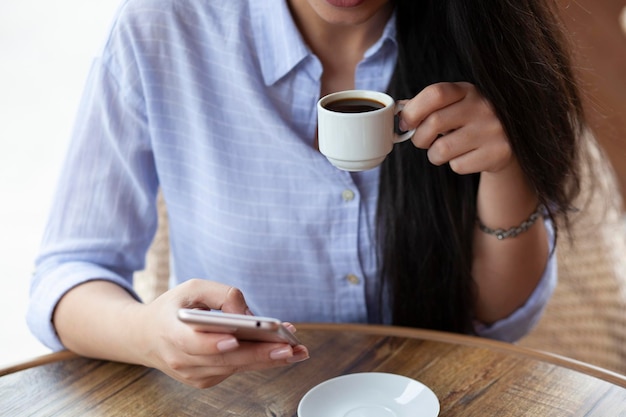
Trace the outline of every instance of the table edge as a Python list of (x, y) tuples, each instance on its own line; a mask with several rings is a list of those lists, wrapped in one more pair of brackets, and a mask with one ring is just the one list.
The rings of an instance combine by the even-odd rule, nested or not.
[(626, 389), (626, 376), (610, 370), (550, 352), (526, 347), (501, 341), (474, 336), (440, 331), (395, 326), (364, 324), (332, 323), (295, 323), (296, 329), (301, 330), (348, 331), (383, 336), (403, 337), (470, 346), (498, 351), (537, 360), (559, 366), (598, 378)]
[(5, 366), (0, 369), (0, 377), (14, 373), (31, 368), (52, 363), (79, 357), (79, 355), (73, 352), (66, 350), (62, 350), (37, 356), (26, 360)]
[[(431, 330), (395, 326), (364, 324), (330, 323), (295, 323), (297, 330), (315, 330), (340, 332), (344, 331), (382, 336), (401, 337), (464, 345), (493, 350), (541, 361), (589, 375), (626, 389), (626, 376), (610, 370), (543, 350), (533, 349), (510, 343), (474, 336)], [(0, 368), (0, 377), (35, 367), (80, 357), (77, 353), (64, 350), (38, 356), (28, 360)]]

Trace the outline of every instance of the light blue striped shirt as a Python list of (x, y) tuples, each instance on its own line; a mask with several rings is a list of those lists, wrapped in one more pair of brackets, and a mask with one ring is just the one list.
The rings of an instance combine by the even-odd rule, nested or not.
[[(34, 333), (53, 350), (62, 348), (51, 323), (52, 310), (64, 293), (77, 284), (95, 278), (111, 280), (132, 292), (132, 273), (143, 268), (145, 252), (156, 229), (155, 194), (160, 185), (169, 211), (170, 235), (176, 282), (198, 277), (224, 282), (242, 289), (253, 312), (292, 321), (368, 322), (379, 314), (375, 300), (378, 288), (374, 224), (379, 170), (348, 174), (333, 167), (313, 146), (316, 129), (316, 102), (319, 97), (322, 66), (301, 38), (284, 0), (128, 0), (120, 8), (106, 43), (91, 69), (33, 279), (28, 321)], [(368, 50), (356, 72), (356, 88), (385, 91), (390, 80), (396, 59), (395, 21), (391, 18), (380, 40)], [(479, 332), (485, 336), (516, 340), (536, 321), (556, 282), (554, 259), (539, 286), (526, 305), (507, 319)]]

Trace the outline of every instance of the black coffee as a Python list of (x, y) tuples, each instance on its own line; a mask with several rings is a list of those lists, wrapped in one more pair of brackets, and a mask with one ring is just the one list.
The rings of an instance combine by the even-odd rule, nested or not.
[(345, 99), (340, 99), (327, 103), (324, 107), (331, 111), (343, 113), (360, 113), (373, 111), (385, 107), (384, 104), (377, 101), (365, 98), (343, 98)]

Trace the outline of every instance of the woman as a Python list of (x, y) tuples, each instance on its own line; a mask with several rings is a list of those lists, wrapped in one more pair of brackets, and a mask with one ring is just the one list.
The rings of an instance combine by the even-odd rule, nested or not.
[[(209, 387), (238, 371), (283, 366), (309, 357), (305, 346), (241, 342), (229, 335), (198, 333), (175, 319), (178, 307), (199, 307), (299, 321), (382, 322), (463, 332), (507, 340), (519, 339), (538, 318), (556, 282), (553, 219), (566, 211), (578, 188), (577, 151), (582, 112), (556, 22), (546, 2), (367, 0), (211, 1), (129, 0), (121, 8), (106, 44), (91, 73), (33, 282), (29, 322), (34, 332), (52, 348), (66, 347), (84, 355), (147, 365), (196, 387)], [(379, 169), (350, 174), (333, 168), (316, 149), (315, 103), (321, 94), (353, 88), (387, 90), (397, 99), (408, 99), (399, 121), (402, 129), (417, 129), (412, 141), (398, 146)], [(156, 226), (155, 195), (159, 186), (167, 202), (176, 286), (153, 302), (141, 305), (132, 291), (132, 272), (140, 268)]]

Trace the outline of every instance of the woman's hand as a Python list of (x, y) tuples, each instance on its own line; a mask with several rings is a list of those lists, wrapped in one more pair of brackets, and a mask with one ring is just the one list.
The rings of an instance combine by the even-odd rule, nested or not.
[[(488, 101), (469, 83), (460, 82), (455, 83), (439, 83), (428, 86), (413, 98), (405, 102), (400, 117), (400, 126), (402, 130), (416, 129), (412, 142), (418, 148), (426, 149), (430, 162), (435, 165), (449, 164), (451, 169), (458, 174), (481, 173), (476, 203), (478, 219), (491, 228), (508, 228), (522, 223), (536, 208), (539, 200), (535, 190), (528, 181), (514, 154), (502, 124)], [(545, 269), (549, 252), (547, 232), (540, 221), (534, 227), (514, 239), (499, 240), (494, 236), (483, 233), (477, 226), (474, 233), (472, 274), (477, 287), (475, 316), (484, 323), (492, 323), (507, 316), (524, 304), (538, 283)]]
[[(63, 296), (55, 310), (53, 321), (62, 343), (69, 349), (83, 356), (144, 365), (158, 369), (179, 381), (200, 388), (213, 386), (236, 372), (284, 366), (308, 358), (308, 350), (303, 346), (292, 347), (288, 344), (241, 342), (228, 334), (199, 332), (177, 319), (177, 309), (185, 308), (219, 309), (229, 313), (250, 314), (241, 291), (219, 283), (197, 279), (188, 281), (167, 292), (149, 304), (141, 304), (123, 288), (109, 281), (97, 280), (87, 282), (75, 287)], [(290, 330), (295, 330), (293, 326), (287, 325)]]
[[(146, 326), (143, 332), (144, 343), (142, 345), (146, 348), (145, 365), (156, 368), (181, 382), (200, 388), (211, 387), (237, 372), (283, 366), (309, 358), (305, 346), (292, 347), (288, 344), (257, 342), (241, 342), (229, 334), (199, 332), (177, 319), (178, 308), (197, 308), (219, 310), (230, 313), (243, 314), (251, 314), (242, 293), (238, 289), (214, 282), (202, 280), (190, 280), (167, 292), (149, 304), (142, 307), (142, 321)], [(287, 324), (290, 330), (295, 331), (294, 326)]]
[(413, 98), (405, 102), (400, 117), (400, 129), (405, 130), (416, 129), (412, 142), (416, 147), (428, 150), (428, 158), (435, 166), (449, 163), (452, 170), (459, 174), (486, 172), (495, 173), (507, 167), (513, 162), (514, 158), (508, 139), (500, 122), (488, 101), (479, 93), (473, 84), (462, 82), (456, 83), (439, 83), (428, 86)]

